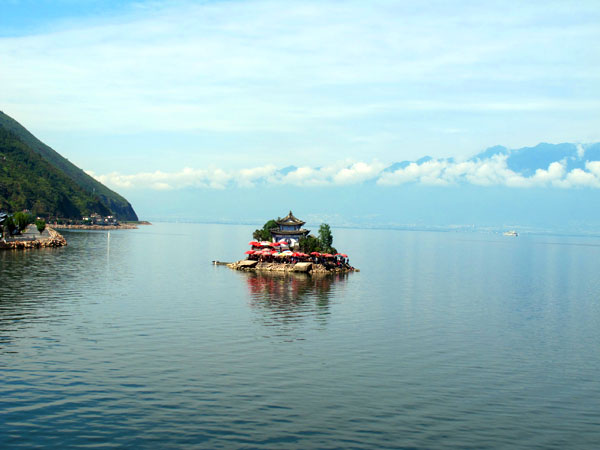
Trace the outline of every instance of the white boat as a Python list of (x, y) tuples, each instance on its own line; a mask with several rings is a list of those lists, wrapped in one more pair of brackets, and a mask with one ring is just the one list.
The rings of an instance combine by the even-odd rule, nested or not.
[(511, 231), (504, 232), (503, 235), (506, 236), (512, 236), (517, 237), (518, 235), (518, 233), (514, 230), (509, 230)]

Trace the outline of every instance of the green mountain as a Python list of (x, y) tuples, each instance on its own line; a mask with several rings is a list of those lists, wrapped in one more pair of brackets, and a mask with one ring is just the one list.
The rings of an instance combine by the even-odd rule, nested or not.
[(137, 215), (128, 201), (87, 174), (51, 148), (40, 141), (15, 120), (0, 111), (0, 210), (18, 211), (24, 209), (29, 209), (36, 215), (52, 217), (77, 218), (95, 212), (102, 215), (114, 215), (122, 220), (138, 220)]

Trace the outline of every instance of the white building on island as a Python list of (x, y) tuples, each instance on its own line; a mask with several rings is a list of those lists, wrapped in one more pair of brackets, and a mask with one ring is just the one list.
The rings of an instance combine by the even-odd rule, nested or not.
[(300, 220), (293, 215), (291, 210), (286, 217), (276, 220), (278, 226), (271, 229), (271, 234), (275, 242), (285, 241), (292, 246), (296, 246), (301, 238), (307, 236), (311, 231), (301, 227), (306, 223)]

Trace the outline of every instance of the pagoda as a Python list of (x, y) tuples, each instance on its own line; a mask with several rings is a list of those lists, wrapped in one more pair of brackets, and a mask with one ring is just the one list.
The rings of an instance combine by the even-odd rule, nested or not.
[(301, 227), (306, 223), (300, 220), (293, 215), (291, 210), (286, 217), (276, 220), (277, 227), (271, 229), (271, 234), (275, 242), (279, 242), (284, 240), (292, 246), (295, 246), (301, 238), (306, 236), (311, 232)]

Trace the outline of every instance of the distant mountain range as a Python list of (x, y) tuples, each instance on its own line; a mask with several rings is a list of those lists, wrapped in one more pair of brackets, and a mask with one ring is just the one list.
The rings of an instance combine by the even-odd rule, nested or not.
[[(600, 160), (600, 143), (584, 144), (565, 143), (559, 144), (541, 143), (533, 147), (524, 147), (516, 149), (511, 149), (499, 145), (489, 148), (466, 160), (459, 161), (454, 158), (433, 158), (429, 156), (425, 156), (414, 161), (405, 161), (395, 162), (377, 172), (373, 172), (370, 178), (365, 179), (367, 184), (382, 180), (391, 174), (404, 171), (410, 166), (418, 168), (436, 164), (437, 176), (443, 178), (445, 170), (463, 162), (472, 163), (483, 163), (499, 158), (505, 163), (505, 168), (524, 178), (528, 178), (534, 176), (537, 170), (547, 171), (551, 163), (559, 163), (564, 170), (563, 177), (575, 169), (587, 171), (586, 163)], [(288, 166), (276, 171), (276, 175), (282, 179), (298, 170), (298, 166)], [(413, 171), (414, 177), (404, 178), (406, 182), (416, 182), (423, 181), (420, 176), (429, 173), (425, 172)], [(457, 184), (467, 181), (465, 177), (455, 176), (450, 180)], [(349, 164), (346, 169), (352, 169)], [(322, 168), (316, 167), (317, 172)], [(460, 175), (467, 174), (459, 171)], [(452, 173), (457, 174), (456, 169)]]
[[(537, 169), (547, 170), (551, 163), (565, 161), (567, 173), (576, 168), (584, 170), (586, 161), (600, 161), (600, 143), (583, 144), (567, 143), (554, 144), (546, 143), (541, 143), (535, 146), (512, 149), (499, 145), (488, 148), (467, 160), (470, 161), (481, 161), (490, 159), (497, 155), (507, 156), (507, 167), (514, 172), (526, 177), (533, 175)], [(415, 161), (405, 161), (393, 163), (383, 171), (390, 172), (405, 168), (413, 162), (418, 165), (435, 160), (428, 155)], [(444, 162), (452, 163), (456, 162), (454, 158), (439, 159)]]
[(90, 176), (38, 139), (14, 119), (0, 111), (0, 210), (17, 211), (25, 209), (31, 210), (34, 214), (47, 217), (80, 218), (85, 215), (95, 212), (102, 215), (113, 215), (122, 220), (139, 220), (129, 201)]
[(574, 169), (585, 169), (585, 161), (600, 161), (600, 143), (584, 144), (563, 143), (558, 144), (541, 143), (533, 147), (525, 147), (511, 150), (501, 146), (491, 147), (475, 156), (470, 160), (478, 160), (488, 159), (496, 155), (508, 155), (507, 160), (507, 165), (509, 169), (524, 176), (530, 176), (534, 174), (537, 169), (547, 169), (551, 163), (564, 161), (566, 164), (566, 171), (569, 172)]

